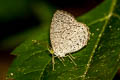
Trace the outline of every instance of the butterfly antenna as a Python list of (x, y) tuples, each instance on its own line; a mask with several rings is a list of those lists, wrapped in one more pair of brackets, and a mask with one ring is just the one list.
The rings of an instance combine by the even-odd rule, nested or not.
[[(67, 55), (68, 57), (72, 62), (75, 66), (77, 65), (73, 59), (73, 57), (69, 52), (69, 55)], [(72, 57), (71, 58), (71, 56), (72, 56)]]

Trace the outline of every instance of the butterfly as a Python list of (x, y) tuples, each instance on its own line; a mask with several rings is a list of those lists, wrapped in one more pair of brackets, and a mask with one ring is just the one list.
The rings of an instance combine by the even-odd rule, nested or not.
[(73, 61), (74, 57), (70, 54), (77, 51), (81, 49), (85, 46), (87, 45), (89, 38), (90, 40), (90, 35), (89, 28), (86, 26), (87, 25), (77, 21), (73, 16), (73, 15), (65, 11), (61, 10), (57, 10), (54, 14), (52, 20), (50, 30), (50, 38), (51, 42), (52, 50), (49, 50), (52, 55), (54, 56), (52, 58), (53, 68), (54, 71), (54, 63), (55, 65), (54, 58), (55, 56), (59, 58), (62, 62), (63, 61), (63, 57), (64, 57), (68, 56), (73, 62), (76, 66), (76, 63)]

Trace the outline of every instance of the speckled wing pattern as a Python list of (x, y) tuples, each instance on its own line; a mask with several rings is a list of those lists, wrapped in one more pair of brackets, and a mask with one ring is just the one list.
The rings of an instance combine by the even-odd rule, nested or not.
[(86, 46), (89, 39), (90, 35), (89, 37), (89, 28), (84, 24), (76, 21), (74, 17), (70, 14), (65, 11), (61, 10), (57, 10), (53, 16), (51, 24), (50, 33), (50, 37), (51, 43), (54, 53), (55, 56), (64, 57), (65, 57), (66, 54), (74, 52), (79, 50), (85, 46), (85, 44)]

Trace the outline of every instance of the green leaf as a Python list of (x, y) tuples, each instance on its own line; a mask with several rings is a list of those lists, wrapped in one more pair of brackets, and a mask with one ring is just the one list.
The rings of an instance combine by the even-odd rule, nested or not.
[[(78, 66), (74, 66), (68, 58), (66, 57), (64, 62), (67, 66), (63, 66), (63, 65), (56, 57), (55, 60), (55, 71), (52, 71), (51, 55), (50, 54), (47, 49), (47, 46), (40, 43), (45, 43), (49, 46), (49, 28), (50, 24), (49, 22), (46, 26), (47, 28), (40, 29), (41, 33), (41, 34), (35, 36), (41, 38), (37, 39), (41, 41), (37, 43), (33, 43), (32, 40), (27, 40), (15, 49), (12, 53), (16, 55), (17, 56), (13, 63), (9, 69), (8, 74), (8, 78), (13, 78), (16, 80), (112, 80), (117, 71), (120, 66), (120, 33), (120, 7), (119, 2), (120, 4), (120, 0), (105, 0), (105, 1), (94, 9), (85, 14), (84, 15), (77, 18), (78, 21), (85, 23), (89, 26), (91, 34), (90, 39), (87, 46), (81, 50), (72, 54), (76, 59), (75, 60)], [(43, 32), (45, 31), (46, 33)]]

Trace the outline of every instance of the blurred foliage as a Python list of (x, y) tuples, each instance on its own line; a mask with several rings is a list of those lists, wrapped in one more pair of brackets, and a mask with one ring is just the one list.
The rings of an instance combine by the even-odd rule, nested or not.
[(51, 11), (56, 9), (51, 7), (53, 6), (49, 6), (51, 5), (43, 1), (36, 0), (32, 1), (34, 0), (27, 1), (29, 0), (10, 0), (12, 1), (7, 0), (3, 0), (1, 1), (0, 2), (0, 22), (1, 26), (0, 33), (0, 38), (1, 36), (0, 42), (1, 46), (0, 44), (1, 49), (0, 50), (9, 49), (10, 47), (10, 49), (14, 47), (20, 43), (21, 42), (30, 37), (33, 38), (31, 37), (36, 36), (33, 34), (40, 33), (41, 33), (40, 29), (43, 29), (40, 27), (46, 27), (50, 21), (51, 17), (53, 13), (52, 12), (54, 11)]
[[(81, 16), (77, 17), (77, 20), (84, 23), (89, 26), (91, 34), (91, 38), (86, 47), (79, 51), (74, 53), (73, 56), (76, 58), (75, 61), (77, 63), (77, 67), (76, 67), (72, 64), (68, 58), (65, 58), (65, 64), (68, 66), (63, 66), (63, 65), (56, 57), (55, 71), (52, 71), (51, 55), (50, 54), (48, 50), (47, 46), (50, 45), (49, 34), (50, 23), (55, 10), (56, 9), (52, 7), (45, 4), (41, 4), (35, 5), (34, 11), (37, 13), (38, 17), (42, 18), (43, 22), (38, 28), (31, 31), (28, 31), (30, 36), (30, 38), (17, 47), (12, 53), (12, 54), (17, 56), (10, 68), (9, 67), (8, 75), (7, 79), (12, 78), (16, 80), (112, 80), (117, 71), (120, 66), (120, 48), (119, 50), (120, 42), (120, 22), (120, 4), (119, 6), (120, 1), (118, 0), (105, 0), (104, 2), (92, 10), (85, 14)], [(39, 42), (35, 43), (31, 41), (34, 40), (39, 40)], [(44, 11), (46, 12), (44, 14), (43, 10)]]
[(23, 13), (25, 13), (27, 9), (28, 1), (26, 0), (0, 0), (0, 19), (2, 20), (6, 20), (19, 16), (23, 15)]

